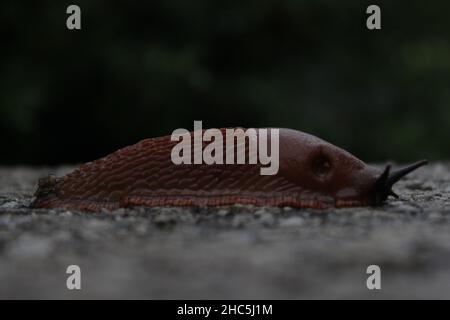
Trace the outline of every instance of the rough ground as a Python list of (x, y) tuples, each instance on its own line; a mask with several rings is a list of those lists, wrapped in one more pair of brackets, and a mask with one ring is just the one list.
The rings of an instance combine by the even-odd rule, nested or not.
[[(396, 185), (395, 189), (401, 196), (400, 200), (391, 199), (382, 207), (331, 210), (324, 212), (286, 208), (260, 208), (240, 206), (214, 209), (200, 208), (144, 208), (121, 210), (112, 213), (90, 214), (57, 210), (28, 210), (37, 179), (50, 173), (62, 174), (71, 168), (48, 169), (0, 168), (0, 298), (188, 298), (276, 298), (450, 298), (450, 166), (446, 164), (434, 164), (421, 169)], [(66, 290), (66, 267), (72, 264), (80, 265), (82, 272), (82, 288), (79, 292)], [(366, 287), (366, 267), (372, 264), (380, 265), (382, 272), (382, 289), (369, 291)]]

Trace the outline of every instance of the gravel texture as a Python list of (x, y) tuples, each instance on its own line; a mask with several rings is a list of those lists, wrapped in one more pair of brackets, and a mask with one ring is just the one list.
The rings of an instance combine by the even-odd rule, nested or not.
[[(242, 206), (215, 208), (138, 208), (91, 214), (62, 210), (32, 210), (28, 208), (38, 178), (54, 173), (59, 176), (73, 169), (68, 167), (36, 169), (22, 167), (0, 168), (0, 298), (75, 298), (232, 299), (365, 298), (450, 298), (450, 165), (443, 163), (435, 163), (419, 170), (398, 183), (393, 189), (402, 196), (399, 200), (389, 199), (385, 205), (375, 208), (358, 208), (321, 211)], [(79, 265), (82, 273), (82, 290), (68, 290), (66, 286), (66, 267), (73, 264)], [(381, 290), (368, 290), (366, 286), (366, 267), (373, 264), (381, 266)]]

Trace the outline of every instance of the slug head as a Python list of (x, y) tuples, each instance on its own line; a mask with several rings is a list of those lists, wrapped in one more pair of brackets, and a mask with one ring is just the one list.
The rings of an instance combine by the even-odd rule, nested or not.
[(411, 172), (422, 166), (427, 164), (428, 160), (422, 160), (398, 170), (391, 171), (391, 166), (387, 165), (383, 171), (380, 171), (367, 165), (352, 172), (347, 172), (347, 176), (341, 176), (340, 190), (337, 190), (335, 194), (335, 202), (336, 206), (358, 205), (372, 205), (374, 206), (382, 204), (390, 195), (398, 199), (398, 195), (392, 190), (392, 186), (402, 178)]
[(285, 144), (280, 146), (280, 154), (284, 159), (284, 166), (280, 167), (286, 177), (290, 177), (298, 185), (322, 199), (327, 199), (337, 207), (373, 205), (379, 205), (390, 195), (397, 197), (391, 188), (396, 182), (409, 173), (426, 164), (427, 160), (423, 160), (399, 170), (391, 171), (390, 164), (382, 171), (366, 164), (346, 151), (311, 135), (300, 133), (290, 132), (288, 137), (284, 138)]

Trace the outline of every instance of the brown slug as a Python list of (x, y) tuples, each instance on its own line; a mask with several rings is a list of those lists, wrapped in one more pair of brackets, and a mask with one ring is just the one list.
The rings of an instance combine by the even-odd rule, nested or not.
[[(62, 208), (96, 212), (103, 209), (112, 210), (123, 207), (138, 206), (221, 206), (237, 204), (247, 204), (259, 206), (286, 206), (321, 209), (332, 207), (365, 206), (381, 204), (390, 195), (398, 197), (391, 189), (392, 185), (408, 173), (428, 162), (423, 160), (398, 171), (391, 172), (389, 165), (382, 171), (368, 165), (347, 152), (312, 135), (289, 129), (279, 129), (279, 169), (276, 175), (260, 175), (261, 164), (174, 164), (171, 158), (171, 151), (177, 143), (167, 136), (143, 140), (134, 145), (119, 150), (105, 157), (83, 165), (71, 173), (61, 178), (49, 177), (40, 180), (32, 207), (39, 208)], [(248, 152), (248, 140), (244, 149)]]

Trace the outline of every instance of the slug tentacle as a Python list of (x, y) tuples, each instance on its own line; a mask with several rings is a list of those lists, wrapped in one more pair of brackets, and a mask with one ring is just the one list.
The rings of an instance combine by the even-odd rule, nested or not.
[(406, 175), (420, 167), (428, 164), (428, 160), (422, 160), (403, 168), (395, 171), (390, 174), (387, 183), (390, 187), (399, 180)]
[(375, 185), (376, 193), (376, 201), (375, 199), (376, 204), (381, 204), (390, 194), (396, 198), (400, 197), (390, 188), (403, 177), (422, 166), (428, 164), (428, 160), (422, 160), (407, 166), (404, 168), (395, 171), (391, 173), (390, 171), (391, 167), (390, 165), (387, 165), (382, 173), (376, 182), (376, 187)]

